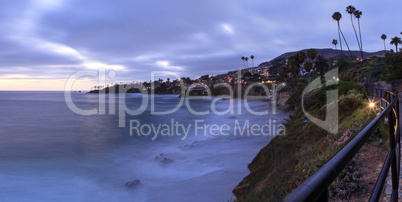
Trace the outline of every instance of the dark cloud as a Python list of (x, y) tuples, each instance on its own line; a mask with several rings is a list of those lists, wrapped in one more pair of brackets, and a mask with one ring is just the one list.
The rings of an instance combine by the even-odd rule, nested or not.
[[(38, 1), (18, 1), (3, 1), (0, 10), (0, 75), (14, 70), (16, 74), (49, 75), (56, 78), (64, 78), (78, 70), (88, 68), (84, 62), (96, 62), (106, 65), (121, 65), (126, 69), (117, 71), (118, 80), (148, 80), (151, 70), (173, 70), (184, 76), (194, 77), (205, 74), (217, 74), (242, 67), (241, 56), (255, 55), (254, 65), (274, 58), (284, 52), (307, 48), (325, 48), (332, 47), (331, 40), (337, 38), (337, 27), (331, 16), (333, 12), (340, 11), (343, 15), (341, 25), (352, 49), (357, 49), (349, 17), (344, 10), (351, 2), (345, 0), (333, 2), (319, 1), (272, 0), (268, 1), (236, 1), (232, 0), (214, 1), (210, 0), (200, 1), (181, 1), (177, 0), (167, 1), (136, 1), (118, 0), (114, 1), (98, 0), (66, 0), (55, 4), (52, 0)], [(383, 2), (358, 0), (352, 4), (364, 12), (361, 21), (364, 40), (364, 46), (367, 51), (376, 51), (382, 48), (382, 42), (379, 37), (384, 33), (391, 37), (400, 33), (394, 25), (401, 24), (402, 15), (398, 10), (401, 2)]]

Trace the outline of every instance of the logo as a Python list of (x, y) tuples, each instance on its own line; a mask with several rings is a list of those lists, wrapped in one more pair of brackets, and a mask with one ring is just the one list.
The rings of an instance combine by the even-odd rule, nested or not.
[[(324, 84), (321, 84), (321, 78), (319, 77), (308, 84), (306, 88), (303, 90), (301, 99), (302, 101), (302, 108), (303, 112), (309, 120), (318, 126), (334, 134), (338, 133), (338, 90), (331, 90), (327, 91), (326, 106), (326, 115), (324, 120), (321, 120), (313, 116), (306, 111), (304, 107), (304, 99), (305, 95), (312, 91), (320, 88), (324, 86)], [(338, 68), (330, 71), (325, 74), (325, 86), (336, 85), (338, 82)]]

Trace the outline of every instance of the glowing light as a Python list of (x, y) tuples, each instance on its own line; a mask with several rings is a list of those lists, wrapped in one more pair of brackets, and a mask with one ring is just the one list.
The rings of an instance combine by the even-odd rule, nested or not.
[(370, 102), (369, 105), (369, 107), (373, 108), (375, 105), (373, 102)]

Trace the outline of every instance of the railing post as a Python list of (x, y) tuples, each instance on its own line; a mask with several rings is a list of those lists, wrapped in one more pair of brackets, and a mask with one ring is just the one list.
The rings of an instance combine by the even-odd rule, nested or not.
[(380, 111), (381, 109), (383, 100), (382, 102), (383, 95), (382, 97), (382, 91), (380, 88), (380, 94), (379, 98), (381, 99), (379, 99), (380, 105)]
[(397, 199), (398, 197), (398, 185), (399, 180), (397, 174), (397, 158), (395, 137), (397, 137), (393, 134), (395, 134), (394, 127), (395, 120), (392, 108), (388, 113), (388, 124), (389, 132), (390, 150), (395, 154), (391, 160), (391, 165), (392, 185), (392, 198)]
[(400, 122), (401, 124), (400, 117), (399, 100), (399, 96), (397, 93), (396, 98), (397, 98), (396, 109), (395, 107), (397, 116), (396, 118), (397, 120), (395, 121), (397, 126), (397, 131), (395, 131), (396, 136), (396, 140), (397, 158), (397, 171), (398, 183), (398, 187), (399, 187), (400, 169), (400, 150), (401, 152), (400, 143)]

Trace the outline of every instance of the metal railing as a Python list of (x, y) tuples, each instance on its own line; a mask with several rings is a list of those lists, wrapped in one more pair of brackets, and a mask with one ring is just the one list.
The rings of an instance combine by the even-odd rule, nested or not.
[(399, 104), (399, 99), (398, 95), (390, 91), (379, 89), (366, 89), (366, 91), (372, 99), (371, 101), (376, 103), (376, 106), (382, 111), (359, 133), (332, 158), (310, 177), (285, 198), (285, 201), (328, 201), (328, 188), (347, 165), (361, 148), (370, 135), (376, 131), (382, 121), (386, 118), (388, 119), (389, 137), (390, 149), (384, 163), (369, 201), (379, 201), (389, 169), (391, 166), (392, 180), (392, 192), (391, 201), (398, 201), (398, 196), (400, 161), (400, 147)]

